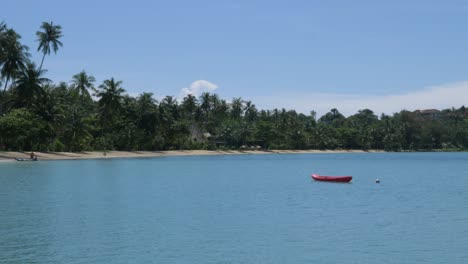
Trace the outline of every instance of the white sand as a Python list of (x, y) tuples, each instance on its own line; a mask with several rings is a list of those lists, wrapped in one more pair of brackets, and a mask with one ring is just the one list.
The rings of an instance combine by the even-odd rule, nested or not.
[[(59, 160), (82, 159), (98, 159), (121, 158), (155, 157), (170, 156), (183, 156), (206, 155), (233, 155), (256, 154), (294, 154), (317, 153), (355, 153), (376, 152), (380, 151), (346, 150), (274, 150), (268, 151), (252, 150), (238, 151), (240, 150), (224, 151), (192, 150), (182, 150), (178, 151), (129, 151), (89, 152), (35, 152), (39, 160)], [(15, 161), (15, 158), (29, 158), (30, 152), (0, 152), (0, 162)]]

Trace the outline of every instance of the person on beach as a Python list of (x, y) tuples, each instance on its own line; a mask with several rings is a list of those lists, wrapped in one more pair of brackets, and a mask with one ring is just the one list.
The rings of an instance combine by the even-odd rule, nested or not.
[(30, 153), (30, 159), (33, 160), (37, 160), (37, 157), (33, 151)]

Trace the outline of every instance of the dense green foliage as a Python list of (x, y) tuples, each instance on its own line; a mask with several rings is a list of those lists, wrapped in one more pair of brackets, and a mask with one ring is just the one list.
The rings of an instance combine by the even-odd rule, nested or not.
[(94, 77), (83, 71), (71, 77), (71, 81), (55, 84), (45, 77), (46, 72), (42, 67), (45, 55), (58, 51), (62, 34), (61, 27), (52, 23), (43, 23), (37, 34), (39, 45), (38, 50), (44, 54), (39, 69), (30, 59), (29, 48), (20, 43), (21, 36), (4, 23), (0, 23), (0, 70), (3, 89), (0, 93), (0, 150), (80, 151), (85, 150), (146, 150), (240, 148), (289, 149), (381, 149), (395, 151), (407, 150), (468, 149), (468, 112), (465, 108), (414, 112), (402, 111), (391, 116), (385, 115), (378, 117), (370, 110), (366, 109), (346, 118), (335, 109), (317, 119), (314, 111), (307, 115), (284, 109), (258, 110), (252, 102), (234, 98), (230, 103), (214, 94), (205, 93), (198, 98), (189, 95), (179, 102), (169, 95), (160, 101), (155, 100), (150, 92), (134, 97), (127, 95), (122, 82), (110, 77), (96, 88)]

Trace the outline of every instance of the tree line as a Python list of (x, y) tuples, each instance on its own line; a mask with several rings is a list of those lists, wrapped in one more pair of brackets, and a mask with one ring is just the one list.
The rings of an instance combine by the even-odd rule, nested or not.
[(37, 51), (43, 53), (39, 68), (31, 59), (29, 48), (21, 43), (21, 36), (2, 21), (0, 25), (0, 85), (4, 86), (0, 94), (0, 150), (72, 151), (101, 150), (160, 150), (205, 149), (377, 149), (393, 151), (446, 149), (455, 150), (468, 149), (468, 111), (463, 107), (449, 109), (411, 112), (403, 110), (392, 115), (377, 116), (372, 110), (364, 109), (349, 117), (344, 116), (335, 108), (319, 118), (314, 111), (307, 115), (284, 109), (260, 110), (251, 102), (236, 97), (229, 102), (212, 93), (205, 93), (198, 97), (188, 95), (180, 101), (170, 95), (159, 101), (155, 100), (152, 93), (143, 93), (135, 97), (126, 94), (122, 81), (110, 78), (97, 85), (94, 77), (84, 70), (71, 77), (71, 81), (55, 83), (45, 77), (47, 71), (43, 68), (46, 55), (57, 52), (61, 46), (62, 27), (51, 22), (44, 22), (36, 33), (38, 45)]

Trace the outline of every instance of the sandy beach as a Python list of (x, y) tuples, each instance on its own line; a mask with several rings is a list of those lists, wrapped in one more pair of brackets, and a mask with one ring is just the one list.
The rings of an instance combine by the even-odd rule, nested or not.
[[(267, 151), (255, 150), (235, 150), (223, 151), (219, 150), (215, 151), (203, 150), (176, 150), (172, 151), (117, 151), (99, 152), (95, 151), (89, 152), (35, 152), (35, 153), (39, 160), (64, 160), (87, 159), (100, 159), (123, 158), (159, 157), (172, 156), (184, 156), (207, 155), (234, 155), (257, 154), (295, 154), (318, 153), (353, 153), (380, 152), (378, 151), (348, 150), (271, 150)], [(0, 152), (0, 162), (8, 162), (15, 161), (15, 158), (29, 158), (29, 152)]]

